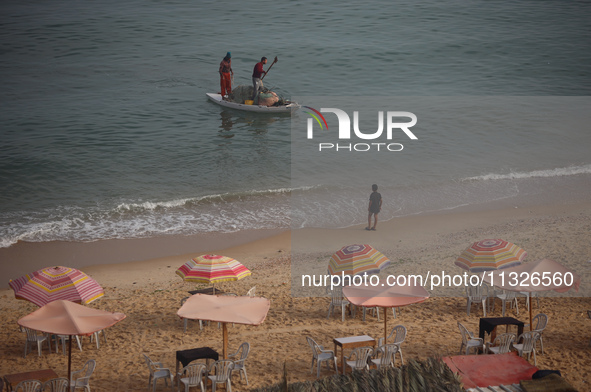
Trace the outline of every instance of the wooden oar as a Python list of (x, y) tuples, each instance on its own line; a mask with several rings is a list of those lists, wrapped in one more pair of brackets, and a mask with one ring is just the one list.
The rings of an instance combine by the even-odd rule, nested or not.
[(268, 73), (274, 64), (278, 62), (278, 59), (276, 55), (272, 64), (271, 64), (265, 73), (262, 77), (261, 80), (265, 79), (264, 78)]

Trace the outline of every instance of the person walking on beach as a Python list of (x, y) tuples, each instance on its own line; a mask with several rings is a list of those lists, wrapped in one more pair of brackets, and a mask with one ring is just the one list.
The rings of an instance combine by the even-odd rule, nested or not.
[(255, 65), (252, 76), (253, 88), (253, 93), (252, 100), (256, 103), (256, 97), (258, 96), (258, 92), (263, 88), (262, 80), (261, 79), (262, 75), (266, 74), (263, 67), (267, 62), (267, 57), (262, 57), (260, 62)]
[(226, 56), (223, 59), (220, 64), (219, 70), (220, 78), (221, 91), (222, 99), (227, 96), (229, 99), (232, 92), (231, 86), (231, 82), (233, 75), (233, 71), (231, 65), (231, 52), (227, 52)]
[[(364, 230), (376, 230), (376, 226), (378, 221), (378, 215), (381, 209), (382, 203), (382, 199), (381, 194), (377, 192), (378, 188), (377, 184), (372, 184), (372, 193), (370, 194), (368, 210), (368, 225)], [(372, 228), (371, 223), (372, 214), (374, 217), (374, 224)]]

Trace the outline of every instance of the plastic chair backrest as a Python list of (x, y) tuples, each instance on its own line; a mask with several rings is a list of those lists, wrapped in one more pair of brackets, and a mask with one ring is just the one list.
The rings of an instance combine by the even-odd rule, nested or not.
[(38, 334), (36, 330), (28, 329), (30, 328), (23, 327), (26, 333), (28, 342), (29, 341), (37, 341), (37, 338)]
[[(480, 301), (488, 297), (488, 286), (485, 284), (481, 285), (483, 286), (479, 285), (472, 286), (470, 285), (466, 286), (466, 292), (468, 297), (475, 301)], [(485, 287), (486, 289), (486, 294), (485, 291)]]
[(142, 354), (144, 357), (147, 365), (149, 369), (150, 375), (154, 376), (154, 366), (153, 362), (146, 354)]
[(531, 353), (534, 349), (535, 343), (538, 337), (539, 337), (539, 333), (534, 331), (530, 332), (528, 332), (530, 331), (522, 333), (517, 340), (518, 343), (521, 339), (523, 344), (522, 349), (522, 353)]
[(186, 377), (181, 377), (183, 378), (188, 377), (190, 385), (197, 385), (201, 383), (203, 376), (206, 372), (207, 368), (205, 364), (201, 363), (194, 363), (189, 365), (182, 369), (181, 374), (184, 373)]
[(463, 344), (467, 344), (468, 341), (473, 338), (472, 334), (470, 333), (464, 325), (459, 322), (457, 322), (461, 335)]
[[(218, 360), (212, 365), (212, 369), (216, 376), (216, 382), (224, 382), (228, 380), (231, 375), (234, 366), (234, 362), (230, 360)], [(213, 371), (208, 372), (211, 374)]]
[(334, 305), (338, 306), (342, 306), (344, 298), (343, 299), (342, 288), (341, 286), (336, 286), (331, 292), (331, 303)]
[(307, 341), (311, 348), (314, 356), (316, 358), (318, 354), (321, 350), (319, 346), (312, 338), (308, 337), (306, 337)]
[(84, 374), (83, 378), (84, 377), (90, 377), (93, 373), (95, 369), (96, 365), (96, 361), (93, 359), (91, 359), (86, 362), (82, 370), (82, 371)]
[(394, 363), (395, 359), (394, 358), (395, 354), (397, 353), (399, 348), (396, 344), (387, 344), (383, 346), (382, 345), (383, 350), (383, 354), (380, 358), (380, 367), (388, 366)]
[(367, 367), (369, 358), (372, 354), (373, 352), (373, 348), (369, 347), (359, 347), (354, 349), (351, 355), (351, 356), (355, 355), (355, 366), (353, 366), (357, 369), (362, 369), (366, 367)]
[(56, 378), (49, 380), (44, 383), (43, 384), (42, 390), (45, 392), (68, 392), (69, 386), (69, 382), (67, 378), (62, 377), (60, 378)]
[(246, 360), (249, 353), (250, 348), (250, 344), (247, 342), (243, 342), (240, 346), (238, 350), (239, 352), (240, 350), (240, 355), (239, 359), (234, 361), (234, 362), (238, 363), (243, 364), (245, 360)]
[(42, 387), (42, 383), (38, 380), (26, 380), (17, 384), (15, 390), (14, 388), (14, 392), (38, 392)]
[(546, 314), (540, 313), (535, 316), (534, 317), (532, 321), (533, 330), (538, 331), (543, 331), (547, 325), (548, 320), (548, 316)]
[(393, 328), (393, 329), (390, 335), (390, 336), (394, 336), (394, 344), (399, 344), (403, 342), (404, 342), (407, 332), (407, 328), (402, 325), (398, 325)]
[(246, 295), (247, 296), (254, 297), (256, 292), (256, 286), (252, 286), (254, 287), (250, 288)]
[(507, 353), (510, 351), (511, 344), (515, 341), (516, 335), (513, 333), (503, 333), (495, 338), (493, 345), (498, 348), (498, 354)]

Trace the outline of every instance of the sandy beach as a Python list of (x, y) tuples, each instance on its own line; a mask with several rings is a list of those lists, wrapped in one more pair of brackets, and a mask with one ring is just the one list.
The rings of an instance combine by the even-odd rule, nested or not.
[[(327, 319), (329, 299), (292, 296), (292, 263), (308, 263), (325, 268), (331, 254), (342, 246), (354, 243), (369, 243), (391, 258), (392, 264), (381, 274), (399, 274), (437, 272), (461, 273), (453, 261), (472, 242), (486, 238), (501, 238), (519, 245), (528, 252), (526, 262), (546, 258), (560, 262), (582, 277), (580, 292), (542, 293), (538, 306), (534, 300), (534, 313), (543, 312), (549, 316), (549, 323), (544, 333), (544, 354), (536, 356), (539, 369), (557, 369), (579, 391), (589, 390), (591, 377), (591, 322), (586, 315), (591, 303), (589, 282), (591, 278), (591, 203), (526, 208), (516, 205), (481, 211), (451, 211), (437, 215), (405, 217), (379, 223), (377, 232), (367, 232), (360, 226), (331, 230), (308, 229), (299, 231), (239, 233), (229, 237), (217, 236), (194, 238), (160, 238), (156, 240), (128, 240), (87, 243), (20, 244), (0, 251), (3, 285), (24, 266), (33, 269), (72, 262), (99, 282), (105, 288), (105, 296), (89, 305), (95, 308), (126, 313), (127, 318), (107, 330), (108, 343), (98, 348), (87, 338), (83, 338), (83, 352), (73, 349), (73, 369), (79, 369), (87, 359), (97, 359), (97, 368), (91, 379), (92, 391), (143, 391), (147, 389), (148, 371), (141, 355), (145, 353), (174, 371), (176, 350), (207, 346), (222, 352), (222, 332), (214, 322), (200, 330), (197, 322), (190, 321), (186, 334), (176, 313), (187, 291), (206, 286), (183, 282), (174, 271), (190, 258), (206, 253), (216, 253), (236, 258), (252, 271), (252, 275), (240, 281), (221, 283), (215, 287), (243, 296), (253, 285), (258, 295), (271, 299), (271, 308), (264, 323), (259, 326), (229, 326), (229, 346), (232, 353), (244, 340), (251, 344), (251, 352), (246, 363), (249, 385), (234, 374), (232, 390), (242, 391), (277, 382), (281, 379), (285, 361), (290, 382), (315, 379), (310, 372), (311, 353), (305, 339), (308, 335), (327, 348), (333, 348), (333, 338), (366, 334), (376, 338), (383, 335), (383, 323), (370, 315), (364, 323), (359, 314), (354, 320), (349, 314), (343, 323), (339, 314)], [(403, 324), (409, 334), (402, 348), (405, 360), (457, 354), (460, 346), (459, 321), (477, 334), (482, 308), (473, 304), (470, 316), (466, 315), (466, 299), (454, 288), (438, 288), (425, 303), (408, 306), (399, 311), (396, 320), (389, 311), (388, 326)], [(0, 291), (1, 332), (0, 375), (52, 367), (61, 377), (67, 373), (67, 356), (44, 351), (41, 358), (34, 352), (23, 358), (24, 336), (18, 329), (17, 320), (37, 308), (33, 304), (15, 299), (12, 290), (4, 288)], [(519, 315), (515, 309), (508, 309), (508, 315), (528, 322), (524, 298), (519, 296)], [(493, 316), (501, 316), (501, 302), (497, 300)], [(332, 374), (324, 368), (320, 376)], [(161, 379), (157, 390), (164, 390)]]

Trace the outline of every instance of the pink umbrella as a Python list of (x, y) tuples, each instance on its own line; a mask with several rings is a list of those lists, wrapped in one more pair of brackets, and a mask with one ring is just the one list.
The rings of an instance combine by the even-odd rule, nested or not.
[[(343, 295), (354, 305), (366, 307), (377, 307), (388, 308), (405, 306), (410, 304), (424, 302), (430, 295), (421, 285), (412, 284), (408, 280), (406, 285), (388, 285), (382, 281), (375, 285), (347, 286), (343, 288)], [(386, 341), (387, 335), (387, 312), (384, 311), (384, 341)]]
[(263, 323), (270, 307), (270, 301), (262, 297), (236, 296), (220, 296), (200, 294), (195, 294), (189, 298), (177, 312), (178, 316), (182, 318), (205, 320), (216, 322), (221, 322), (223, 327), (223, 358), (227, 358), (227, 346), (228, 342), (227, 329), (226, 323), (234, 323), (250, 325), (259, 325)]
[(87, 304), (103, 296), (104, 292), (103, 288), (93, 279), (81, 271), (73, 268), (58, 266), (42, 269), (23, 276), (15, 280), (12, 280), (8, 283), (15, 293), (15, 298), (29, 301), (40, 307), (55, 300), (65, 300), (74, 302)]
[(71, 373), (71, 344), (73, 335), (90, 335), (98, 331), (109, 327), (122, 320), (126, 317), (124, 313), (114, 313), (95, 309), (80, 305), (69, 301), (61, 300), (57, 300), (41, 307), (28, 315), (21, 318), (17, 323), (22, 326), (31, 329), (52, 334), (61, 335), (69, 335), (68, 381), (70, 379)]
[[(490, 284), (505, 290), (530, 293), (553, 290), (557, 292), (562, 293), (567, 291), (574, 287), (577, 292), (581, 281), (581, 277), (558, 262), (548, 259), (543, 259), (534, 262), (522, 264), (518, 266), (501, 270), (486, 272), (483, 275), (483, 280)], [(531, 302), (529, 307), (530, 325), (530, 330), (532, 327), (532, 306)]]

